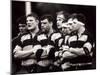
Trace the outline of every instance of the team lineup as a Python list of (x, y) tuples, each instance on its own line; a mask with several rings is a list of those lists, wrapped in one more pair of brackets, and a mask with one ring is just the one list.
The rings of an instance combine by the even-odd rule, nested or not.
[(12, 43), (12, 50), (13, 48), (12, 54), (14, 61), (18, 60), (17, 64), (18, 62), (19, 68), (17, 65), (17, 70), (13, 73), (37, 73), (48, 72), (67, 71), (78, 70), (91, 69), (92, 67), (92, 59), (95, 46), (94, 40), (93, 39), (91, 35), (88, 31), (85, 26), (85, 23), (87, 19), (85, 18), (84, 14), (80, 13), (71, 13), (73, 14), (67, 13), (68, 12), (61, 10), (63, 11), (56, 12), (56, 21), (57, 29), (54, 28), (55, 24), (54, 23), (54, 19), (52, 15), (51, 14), (47, 14), (43, 15), (40, 17), (35, 13), (33, 12), (25, 16), (20, 17), (17, 22), (18, 22), (19, 30), (21, 32), (19, 32), (17, 37), (13, 38)]

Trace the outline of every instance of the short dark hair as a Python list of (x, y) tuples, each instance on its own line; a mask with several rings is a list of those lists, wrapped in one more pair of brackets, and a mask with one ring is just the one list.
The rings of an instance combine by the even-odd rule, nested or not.
[(26, 24), (26, 17), (24, 16), (22, 16), (17, 19), (17, 24)]
[(31, 13), (25, 16), (27, 17), (25, 18), (30, 17), (31, 17), (31, 16), (38, 20), (39, 20), (39, 18), (37, 14), (33, 12)]
[(44, 15), (39, 19), (41, 20), (48, 19), (49, 22), (53, 22), (54, 20), (52, 16), (53, 15), (47, 14), (45, 15)]
[(86, 17), (83, 15), (85, 14), (79, 13), (80, 14), (74, 13), (67, 18), (69, 19), (70, 18), (74, 19), (77, 18), (79, 22), (80, 21), (84, 23), (86, 23)]
[(59, 11), (55, 14), (58, 15), (62, 15), (60, 14), (64, 15), (65, 19), (67, 19), (70, 14), (68, 12), (64, 11)]

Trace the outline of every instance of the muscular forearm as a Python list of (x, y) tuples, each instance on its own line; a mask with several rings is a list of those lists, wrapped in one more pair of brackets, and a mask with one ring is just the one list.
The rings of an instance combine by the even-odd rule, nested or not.
[(25, 58), (31, 55), (32, 53), (33, 55), (33, 50), (31, 49), (32, 50), (22, 51), (20, 50), (15, 52), (14, 57), (17, 58)]
[(86, 55), (90, 53), (92, 48), (92, 46), (90, 42), (87, 42), (87, 44), (86, 42), (82, 48), (73, 48), (71, 47), (69, 51), (78, 55)]
[(14, 51), (14, 57), (17, 58), (23, 58), (30, 57), (34, 57), (35, 54), (37, 50), (41, 48), (41, 46), (40, 45), (36, 45), (31, 49), (25, 50), (21, 50), (23, 49), (17, 46)]
[(83, 48), (70, 48), (70, 52), (75, 54), (78, 55), (84, 55), (85, 53)]
[(69, 58), (67, 59), (77, 57), (77, 55), (73, 53), (69, 52), (71, 51), (67, 51), (63, 53), (62, 56), (64, 58)]

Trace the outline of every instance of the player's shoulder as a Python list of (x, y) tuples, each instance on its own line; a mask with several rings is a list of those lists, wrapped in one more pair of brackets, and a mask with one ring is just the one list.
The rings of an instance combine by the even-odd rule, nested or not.
[(54, 41), (62, 36), (63, 35), (59, 32), (54, 32), (51, 36), (51, 40)]
[(22, 41), (26, 40), (31, 39), (31, 37), (30, 33), (27, 32), (27, 33), (22, 34), (20, 40)]
[(37, 36), (37, 40), (39, 41), (44, 40), (48, 39), (47, 38), (46, 34), (45, 34), (41, 32), (41, 34), (40, 32)]
[(61, 33), (59, 32), (54, 32), (54, 34), (53, 32), (51, 36), (54, 37), (61, 36)]

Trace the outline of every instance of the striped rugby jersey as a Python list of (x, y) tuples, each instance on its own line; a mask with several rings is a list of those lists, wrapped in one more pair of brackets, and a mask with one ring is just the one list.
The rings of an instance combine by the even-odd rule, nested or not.
[[(59, 48), (59, 50), (62, 49), (63, 46), (67, 46), (69, 48), (86, 48), (86, 50), (84, 50), (85, 54), (86, 55), (79, 56), (75, 58), (73, 59), (75, 60), (71, 59), (73, 60), (69, 60), (72, 62), (86, 62), (91, 61), (90, 54), (92, 51), (92, 49), (88, 49), (88, 43), (92, 45), (91, 46), (93, 45), (93, 40), (90, 34), (86, 29), (81, 35), (80, 38), (77, 34), (77, 32), (74, 32), (69, 35), (63, 36), (59, 38), (56, 42), (56, 43)], [(65, 59), (65, 61), (67, 60), (70, 61), (68, 60), (70, 59)], [(64, 52), (63, 51), (63, 53), (64, 53)], [(81, 59), (82, 59), (82, 60), (81, 61)]]
[[(31, 33), (27, 33), (27, 34), (22, 35), (22, 37), (21, 37), (19, 42), (17, 44), (14, 50), (14, 54), (16, 51), (17, 50), (22, 50), (23, 51), (32, 49), (34, 46), (38, 44), (37, 37), (38, 33), (33, 35)], [(35, 57), (36, 58), (34, 54), (32, 54), (24, 58), (22, 58), (22, 62), (21, 65), (26, 66), (27, 65), (31, 65), (35, 63), (36, 63)]]

